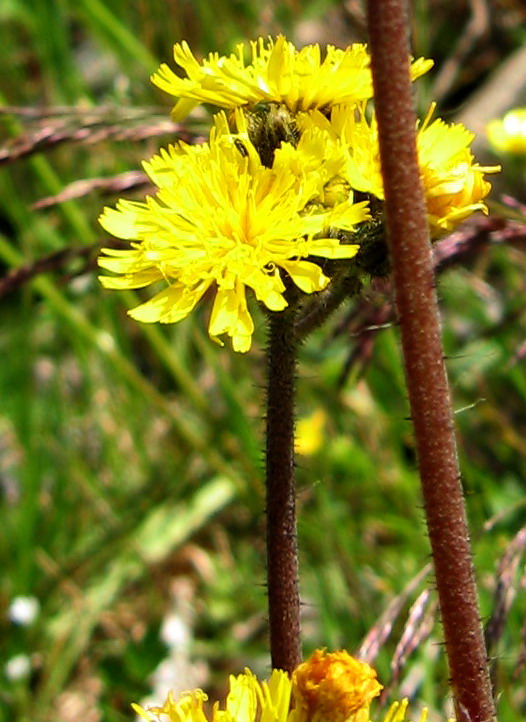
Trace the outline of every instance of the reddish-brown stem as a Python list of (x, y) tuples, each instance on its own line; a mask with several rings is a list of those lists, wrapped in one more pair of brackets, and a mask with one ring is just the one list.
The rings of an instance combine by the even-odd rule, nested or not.
[(286, 670), (290, 673), (301, 663), (299, 580), (296, 523), (296, 497), (294, 455), (294, 404), (297, 342), (294, 328), (295, 310), (290, 308), (282, 312), (269, 314), (267, 399), (266, 456), (267, 573), (271, 662), (273, 668)]
[(411, 414), (414, 427), (427, 524), (431, 544), (453, 694), (458, 722), (491, 722), (495, 717), (482, 632), (457, 455), (452, 409), (442, 347), (440, 326), (424, 200), (417, 160), (415, 134), (416, 123), (409, 72), (409, 48), (405, 0), (368, 0), (368, 23), (376, 108), (386, 200), (387, 225)]

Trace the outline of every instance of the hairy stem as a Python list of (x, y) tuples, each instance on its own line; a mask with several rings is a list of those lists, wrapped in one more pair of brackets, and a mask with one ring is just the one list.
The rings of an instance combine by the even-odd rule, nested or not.
[(315, 295), (309, 303), (302, 308), (295, 325), (296, 336), (302, 341), (309, 334), (322, 325), (342, 304), (346, 300), (358, 294), (362, 287), (360, 279), (354, 275), (348, 275), (341, 278), (332, 280), (328, 288), (320, 293)]
[(270, 645), (272, 667), (292, 672), (301, 661), (299, 584), (296, 521), (296, 498), (294, 456), (294, 403), (297, 341), (294, 329), (295, 309), (290, 307), (282, 312), (269, 314), (266, 445), (266, 471), (267, 563)]
[(368, 0), (368, 24), (383, 176), (385, 186), (387, 225), (409, 398), (417, 448), (426, 517), (432, 552), (456, 713), (458, 722), (491, 722), (495, 717), (482, 632), (457, 455), (452, 409), (441, 341), (441, 333), (423, 193), (419, 177), (415, 138), (416, 117), (414, 112), (409, 72), (409, 44), (404, 0)]

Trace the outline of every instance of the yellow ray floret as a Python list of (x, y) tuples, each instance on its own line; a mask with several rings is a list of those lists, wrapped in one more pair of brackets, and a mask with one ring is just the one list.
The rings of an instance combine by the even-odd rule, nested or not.
[[(129, 249), (104, 249), (99, 266), (117, 275), (100, 277), (104, 287), (118, 289), (144, 287), (159, 281), (162, 289), (148, 301), (129, 312), (138, 321), (172, 323), (186, 318), (209, 288), (216, 292), (208, 332), (216, 341), (223, 333), (231, 337), (234, 350), (244, 352), (250, 348), (254, 326), (247, 304), (246, 289), (251, 289), (258, 300), (272, 312), (286, 308), (284, 273), (302, 291), (309, 294), (324, 289), (330, 280), (310, 257), (337, 259), (353, 258), (359, 248), (355, 245), (343, 244), (329, 232), (330, 225), (347, 230), (370, 217), (366, 203), (353, 204), (351, 194), (334, 204), (317, 204), (315, 213), (310, 209), (314, 199), (319, 199), (325, 182), (343, 164), (329, 154), (310, 162), (309, 155), (312, 139), (307, 133), (296, 149), (285, 144), (277, 151), (272, 169), (264, 167), (247, 138), (230, 135), (225, 114), (219, 114), (208, 144), (193, 146), (181, 143), (162, 151), (144, 166), (158, 189), (156, 195), (143, 202), (118, 201), (116, 209), (106, 208), (99, 221), (109, 233), (131, 242)], [(308, 171), (300, 171), (304, 162)]]
[[(197, 104), (208, 103), (223, 108), (255, 105), (259, 102), (285, 103), (291, 112), (318, 108), (327, 109), (337, 104), (358, 102), (371, 98), (373, 94), (369, 55), (365, 44), (354, 44), (343, 50), (329, 45), (322, 60), (319, 44), (308, 45), (298, 51), (283, 35), (279, 35), (276, 40), (260, 37), (251, 43), (251, 62), (245, 63), (245, 43), (237, 45), (237, 53), (226, 57), (212, 52), (205, 61), (198, 62), (185, 41), (174, 46), (174, 61), (186, 72), (187, 78), (180, 78), (164, 63), (152, 77), (152, 82), (167, 93), (179, 99), (172, 112), (174, 120), (183, 119)], [(432, 61), (421, 58), (413, 62), (411, 71), (413, 80), (426, 72), (434, 65)]]

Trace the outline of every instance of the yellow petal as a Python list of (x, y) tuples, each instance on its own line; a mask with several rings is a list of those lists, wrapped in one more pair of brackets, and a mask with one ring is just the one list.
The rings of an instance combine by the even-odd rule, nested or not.
[(162, 323), (174, 323), (183, 319), (191, 312), (206, 290), (206, 286), (203, 284), (195, 289), (190, 289), (186, 286), (174, 284), (156, 295), (151, 299), (143, 304), (129, 311), (129, 315), (136, 320), (147, 323), (150, 323), (158, 321)]
[(280, 265), (286, 270), (297, 287), (306, 293), (311, 293), (319, 291), (326, 287), (329, 282), (329, 278), (323, 274), (322, 270), (317, 264), (306, 261), (283, 261)]
[(216, 338), (225, 333), (232, 338), (233, 347), (235, 351), (244, 352), (249, 351), (251, 344), (251, 339), (254, 328), (253, 322), (247, 307), (244, 290), (238, 289), (228, 290), (218, 290), (214, 303), (209, 324), (209, 333), (212, 338)]

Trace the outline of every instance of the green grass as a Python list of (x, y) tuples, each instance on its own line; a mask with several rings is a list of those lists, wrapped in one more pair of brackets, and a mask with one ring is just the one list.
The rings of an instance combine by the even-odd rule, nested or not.
[[(96, 192), (37, 212), (31, 205), (80, 179), (107, 177), (136, 168), (169, 136), (154, 140), (66, 144), (23, 159), (0, 170), (0, 260), (3, 276), (61, 250), (74, 249), (70, 260), (13, 288), (0, 303), (0, 721), (41, 722), (87, 718), (115, 722), (133, 718), (129, 705), (151, 691), (149, 676), (167, 653), (158, 631), (169, 609), (182, 607), (191, 638), (187, 662), (205, 665), (203, 683), (212, 694), (222, 694), (228, 674), (250, 666), (264, 675), (268, 669), (264, 576), (264, 507), (262, 451), (265, 322), (255, 311), (257, 327), (253, 352), (239, 357), (209, 341), (205, 331), (208, 308), (199, 308), (193, 318), (172, 327), (138, 325), (125, 315), (133, 297), (101, 289), (86, 251), (107, 241), (96, 220), (102, 206), (116, 199)], [(328, 328), (309, 337), (301, 352), (297, 405), (304, 416), (323, 406), (327, 417), (323, 447), (316, 455), (299, 459), (298, 493), (305, 651), (321, 646), (355, 651), (391, 603), (422, 570), (429, 558), (396, 326), (379, 332), (370, 362), (338, 384), (347, 357), (361, 340), (345, 331), (346, 307)], [(239, 40), (282, 29), (289, 33), (306, 17), (321, 24), (331, 2), (310, 2), (302, 11), (294, 1), (269, 4), (205, 0), (192, 4), (87, 0), (10, 0), (0, 8), (2, 32), (0, 102), (36, 108), (67, 105), (77, 108), (66, 124), (79, 127), (87, 110), (111, 104), (124, 128), (137, 106), (169, 110), (147, 79), (159, 61), (169, 60), (172, 43), (186, 37), (196, 52), (229, 51)], [(526, 463), (526, 384), (523, 360), (514, 357), (524, 342), (526, 255), (520, 243), (490, 248), (440, 278), (445, 343), (459, 430), (460, 451), (484, 617), (491, 615), (498, 562), (523, 524)], [(390, 696), (409, 693), (429, 704), (432, 714), (442, 712), (448, 685), (438, 622), (427, 636), (422, 632)], [(506, 614), (497, 654), (501, 722), (515, 722), (526, 714), (520, 682), (515, 679), (526, 606), (523, 588)], [(456, 8), (448, 2), (439, 10), (417, 2), (416, 52), (434, 56), (439, 67), (453, 50), (446, 31)], [(391, 678), (390, 664), (417, 594), (433, 582), (427, 576), (406, 596), (375, 662), (386, 686)], [(31, 627), (16, 626), (8, 620), (9, 604), (20, 594), (38, 597), (42, 610)], [(0, 132), (7, 140), (36, 130), (36, 120), (12, 115), (0, 117)], [(503, 59), (525, 38), (510, 34), (486, 40), (485, 56)], [(484, 79), (480, 62), (468, 79), (464, 73), (443, 106), (450, 108)], [(21, 654), (30, 656), (30, 673), (18, 679), (7, 678), (6, 663)], [(429, 81), (422, 81), (422, 100), (430, 91)]]

